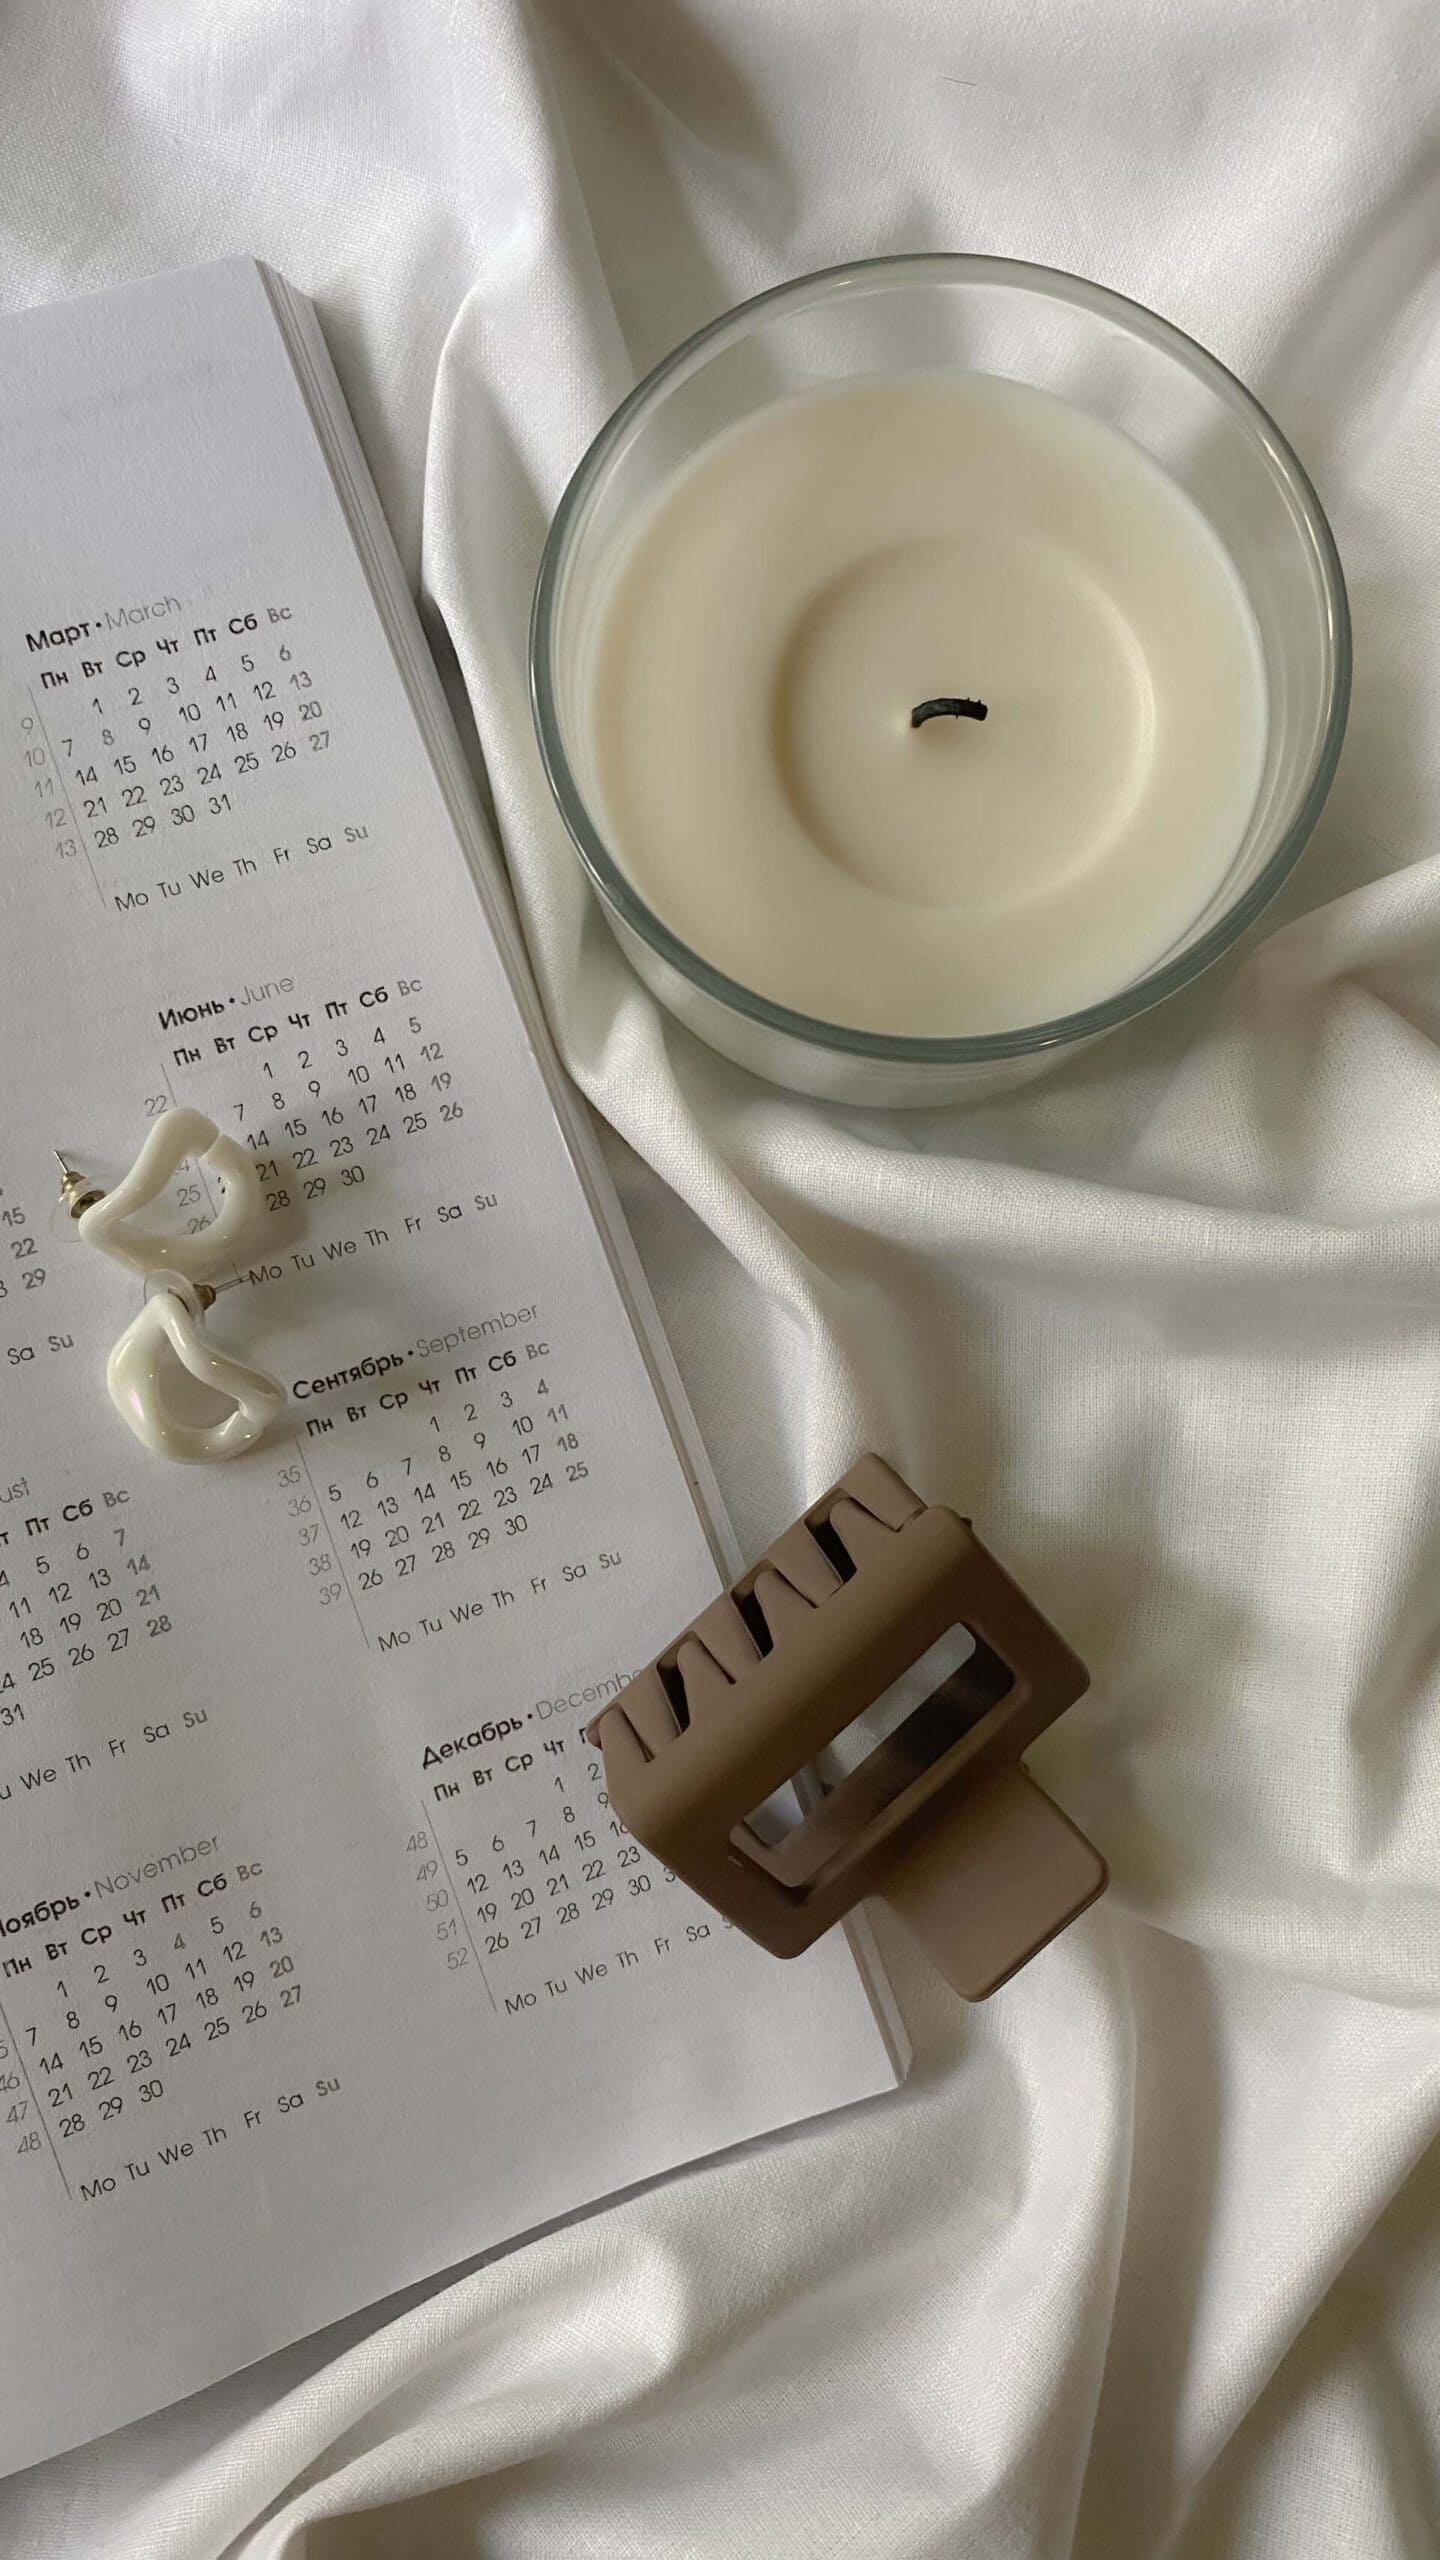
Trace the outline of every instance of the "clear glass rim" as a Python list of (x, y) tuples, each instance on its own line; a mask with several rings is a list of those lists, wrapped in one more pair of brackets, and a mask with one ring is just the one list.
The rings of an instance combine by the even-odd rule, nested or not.
[[(583, 454), (559, 502), (544, 545), (533, 599), (529, 653), (532, 716), (547, 780), (583, 865), (604, 903), (655, 953), (720, 1006), (812, 1047), (870, 1061), (942, 1067), (1004, 1060), (1084, 1040), (1124, 1024), (1191, 982), (1231, 948), (1284, 884), (1309, 838), (1333, 780), (1347, 721), (1352, 665), (1351, 623), (1343, 570), (1328, 522), (1312, 483), (1287, 439), (1247, 387), (1203, 346), (1142, 303), (1060, 269), (996, 256), (944, 251), (899, 254), (849, 262), (785, 281), (730, 308), (668, 352), (616, 409)], [(1224, 915), (1189, 947), (1103, 1001), (1039, 1023), (989, 1033), (922, 1037), (866, 1031), (808, 1016), (767, 998), (713, 966), (669, 929), (641, 897), (609, 851), (572, 770), (559, 719), (553, 664), (561, 583), (575, 527), (595, 483), (638, 413), (701, 352), (743, 332), (757, 312), (927, 273), (937, 279), (1019, 288), (1114, 319), (1159, 343), (1239, 414), (1287, 484), (1313, 548), (1325, 605), (1330, 651), (1325, 717), (1312, 759), (1283, 834), (1261, 871)]]

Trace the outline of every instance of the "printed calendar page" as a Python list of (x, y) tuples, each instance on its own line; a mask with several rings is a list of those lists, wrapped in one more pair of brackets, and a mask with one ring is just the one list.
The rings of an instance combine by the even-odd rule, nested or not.
[[(12, 2469), (164, 2404), (361, 2304), (679, 2162), (894, 2084), (894, 2041), (839, 1934), (787, 1967), (755, 1950), (656, 1866), (612, 1817), (583, 1722), (719, 1585), (658, 1343), (636, 1335), (637, 1291), (524, 987), (443, 706), (317, 338), (273, 278), (240, 261), (0, 323), (0, 2230), (0, 2463)], [(175, 1101), (201, 1109), (254, 1157), (265, 1230), (206, 1319), (216, 1343), (284, 1380), (287, 1410), (258, 1449), (226, 1466), (174, 1467), (147, 1455), (104, 1398), (105, 1353), (139, 1309), (143, 1283), (81, 1243), (59, 1194), (55, 1149), (103, 1189)], [(204, 1167), (183, 1165), (163, 1214), (183, 1233), (215, 1212)]]

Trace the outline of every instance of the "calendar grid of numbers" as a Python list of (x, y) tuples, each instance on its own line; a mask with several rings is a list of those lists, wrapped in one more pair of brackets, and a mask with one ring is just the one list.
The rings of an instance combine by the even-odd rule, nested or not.
[[(894, 2084), (895, 2046), (870, 1982), (838, 1935), (789, 1968), (753, 1950), (630, 1841), (611, 1811), (585, 1721), (718, 1586), (687, 1452), (655, 1383), (664, 1353), (638, 1337), (622, 1248), (596, 1221), (601, 1182), (556, 1081), (485, 865), (493, 863), (312, 316), (255, 265), (237, 262), (0, 323), (0, 1053), (9, 1105), (0, 1139), (0, 2218), (6, 2249), (0, 2464), (24, 2464), (198, 2388), (244, 2359), (583, 2203), (706, 2152)], [(56, 1193), (55, 1148), (103, 1187), (173, 1102), (195, 1105), (249, 1151), (259, 1176), (264, 1231), (207, 1318), (215, 1339), (284, 1380), (286, 1413), (262, 1447), (229, 1467), (177, 1469), (145, 1457), (103, 1398), (104, 1354), (138, 1310), (140, 1283), (82, 1246)], [(217, 1206), (203, 1165), (185, 1164), (157, 1215), (198, 1231)], [(156, 2315), (134, 2331), (136, 2285)]]

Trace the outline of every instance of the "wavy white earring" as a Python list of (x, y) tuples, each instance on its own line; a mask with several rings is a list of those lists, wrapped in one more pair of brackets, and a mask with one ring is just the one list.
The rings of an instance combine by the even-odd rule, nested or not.
[[(283, 1390), (273, 1377), (241, 1362), (206, 1342), (202, 1329), (202, 1310), (191, 1283), (175, 1278), (159, 1288), (110, 1351), (105, 1378), (112, 1403), (150, 1454), (183, 1463), (219, 1462), (243, 1453), (260, 1439), (284, 1402)], [(204, 1386), (233, 1401), (230, 1413), (209, 1426), (184, 1421), (172, 1410), (164, 1387), (171, 1358)]]
[[(258, 1222), (262, 1196), (252, 1160), (235, 1141), (221, 1134), (213, 1122), (193, 1109), (176, 1107), (157, 1118), (131, 1168), (116, 1186), (83, 1211), (76, 1222), (81, 1239), (144, 1277), (155, 1271), (173, 1271), (197, 1282), (234, 1254)], [(131, 1212), (147, 1207), (158, 1197), (188, 1156), (221, 1179), (224, 1197), (215, 1218), (197, 1234), (182, 1236), (128, 1224)]]
[[(259, 1223), (262, 1196), (253, 1164), (246, 1152), (200, 1112), (177, 1106), (157, 1119), (131, 1168), (109, 1193), (82, 1193), (80, 1177), (66, 1171), (61, 1195), (72, 1199), (80, 1239), (144, 1278), (154, 1292), (110, 1352), (106, 1372), (107, 1390), (118, 1413), (150, 1453), (179, 1463), (215, 1463), (237, 1456), (256, 1444), (285, 1402), (278, 1380), (215, 1348), (204, 1339), (203, 1319), (212, 1295), (205, 1276), (236, 1257)], [(179, 1236), (131, 1222), (160, 1195), (185, 1159), (192, 1158), (221, 1182), (222, 1205), (212, 1221), (196, 1233)], [(175, 1410), (166, 1391), (176, 1367), (230, 1402), (231, 1411), (209, 1425), (190, 1421)]]

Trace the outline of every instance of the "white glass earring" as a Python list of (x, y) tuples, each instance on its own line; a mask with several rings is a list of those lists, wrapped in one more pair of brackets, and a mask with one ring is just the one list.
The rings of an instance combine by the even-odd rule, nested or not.
[[(284, 1402), (283, 1391), (274, 1377), (240, 1362), (206, 1342), (202, 1329), (204, 1308), (195, 1285), (182, 1277), (166, 1278), (110, 1351), (105, 1378), (112, 1402), (150, 1454), (185, 1463), (218, 1462), (242, 1453), (259, 1440)], [(232, 1402), (232, 1412), (208, 1426), (182, 1421), (166, 1397), (165, 1378), (171, 1356), (190, 1375)]]
[[(98, 1196), (78, 1214), (77, 1225), (81, 1239), (143, 1276), (159, 1271), (175, 1271), (197, 1282), (233, 1255), (258, 1223), (262, 1199), (252, 1160), (235, 1141), (220, 1134), (215, 1123), (196, 1111), (177, 1106), (156, 1119), (131, 1169), (110, 1192)], [(161, 1194), (187, 1156), (220, 1178), (225, 1196), (215, 1218), (197, 1234), (181, 1236), (128, 1224), (132, 1212), (147, 1207)]]
[[(262, 1216), (260, 1188), (250, 1156), (203, 1114), (177, 1106), (157, 1119), (131, 1169), (108, 1194), (85, 1186), (81, 1176), (65, 1167), (61, 1190), (83, 1241), (147, 1280), (147, 1303), (110, 1352), (105, 1380), (114, 1407), (151, 1454), (183, 1463), (215, 1463), (240, 1454), (258, 1441), (285, 1402), (279, 1381), (215, 1348), (203, 1336), (203, 1318), (216, 1293), (205, 1276), (238, 1255)], [(131, 1222), (158, 1197), (186, 1158), (191, 1158), (222, 1183), (222, 1205), (213, 1220), (197, 1233), (181, 1236)], [(230, 1402), (232, 1411), (207, 1425), (188, 1420), (175, 1410), (167, 1391), (176, 1366)]]

